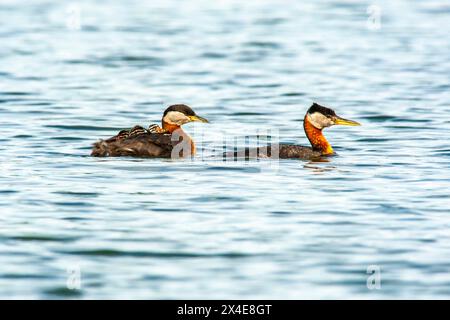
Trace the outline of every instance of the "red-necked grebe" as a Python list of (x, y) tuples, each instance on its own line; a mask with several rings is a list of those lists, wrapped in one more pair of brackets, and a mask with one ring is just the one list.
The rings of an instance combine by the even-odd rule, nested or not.
[(339, 117), (332, 109), (313, 103), (306, 113), (303, 124), (304, 130), (307, 137), (311, 144), (311, 147), (287, 144), (271, 144), (266, 147), (254, 148), (248, 148), (244, 150), (224, 154), (225, 157), (240, 157), (251, 158), (255, 157), (266, 158), (276, 158), (278, 152), (278, 157), (284, 159), (312, 159), (335, 154), (333, 149), (330, 144), (324, 136), (322, 132), (324, 128), (336, 125), (359, 126), (358, 122)]
[(306, 135), (311, 144), (311, 147), (307, 147), (294, 145), (280, 145), (279, 154), (280, 158), (310, 158), (333, 155), (334, 151), (332, 147), (323, 134), (323, 129), (334, 125), (359, 126), (358, 122), (342, 118), (336, 115), (335, 111), (329, 108), (320, 105), (314, 102), (308, 110), (304, 118), (303, 126)]
[[(94, 144), (91, 156), (101, 157), (114, 156), (154, 157), (171, 158), (173, 148), (181, 141), (191, 144), (189, 149), (182, 149), (180, 156), (187, 156), (195, 154), (195, 145), (192, 139), (180, 128), (184, 124), (195, 121), (202, 122), (208, 122), (206, 119), (199, 116), (188, 106), (183, 104), (177, 104), (167, 108), (164, 113), (162, 119), (162, 128), (156, 125), (151, 125), (148, 130), (140, 126), (136, 126), (129, 130), (122, 130), (116, 135), (106, 140), (100, 140)], [(177, 139), (173, 139), (173, 133), (177, 133)]]

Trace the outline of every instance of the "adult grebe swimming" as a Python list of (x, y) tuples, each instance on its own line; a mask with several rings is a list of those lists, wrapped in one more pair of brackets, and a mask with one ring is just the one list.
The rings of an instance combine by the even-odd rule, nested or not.
[(272, 144), (261, 148), (247, 148), (244, 150), (224, 154), (225, 157), (240, 157), (251, 158), (255, 157), (266, 158), (277, 158), (287, 159), (291, 158), (306, 159), (311, 159), (335, 154), (333, 148), (324, 136), (322, 132), (324, 128), (336, 125), (359, 126), (358, 122), (339, 117), (332, 109), (313, 103), (306, 113), (303, 124), (304, 130), (307, 137), (311, 144), (311, 147), (288, 144)]
[(181, 126), (187, 123), (196, 121), (201, 122), (208, 122), (206, 119), (199, 116), (188, 106), (183, 104), (169, 106), (165, 111), (162, 118), (162, 128), (156, 125), (151, 125), (148, 130), (140, 126), (136, 126), (129, 130), (122, 130), (116, 135), (106, 140), (100, 140), (94, 144), (91, 156), (100, 157), (105, 157), (110, 156), (114, 157), (121, 156), (148, 157), (152, 157), (169, 158), (173, 156), (172, 152), (175, 146), (181, 142), (189, 144), (189, 148), (183, 148), (180, 155), (184, 157), (195, 154), (195, 144), (191, 137), (182, 130)]

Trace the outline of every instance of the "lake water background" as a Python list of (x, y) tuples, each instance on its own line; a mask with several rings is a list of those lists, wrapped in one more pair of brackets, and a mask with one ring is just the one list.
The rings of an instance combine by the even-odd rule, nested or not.
[[(0, 298), (150, 299), (177, 298), (337, 298), (450, 298), (450, 36), (450, 4), (445, 1), (309, 1), (137, 1), (31, 1), (23, 2), (6, 0), (0, 2)], [(325, 133), (339, 155), (324, 162), (285, 160), (274, 163), (259, 161), (224, 163), (201, 156), (220, 149), (224, 137), (241, 137), (272, 128), (280, 141), (308, 145), (301, 126), (304, 113), (313, 101), (332, 107), (339, 115), (362, 122), (362, 127), (332, 127)], [(100, 159), (88, 157), (92, 143), (129, 126), (159, 122), (166, 105), (185, 102), (212, 123), (186, 125), (186, 130), (197, 140), (200, 156), (192, 161), (119, 158)], [(367, 281), (373, 271), (381, 280), (381, 288), (368, 288)]]

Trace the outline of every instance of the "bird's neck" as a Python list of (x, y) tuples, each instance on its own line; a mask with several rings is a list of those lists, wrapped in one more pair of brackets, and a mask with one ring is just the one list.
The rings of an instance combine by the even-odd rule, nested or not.
[(173, 124), (166, 122), (163, 119), (162, 124), (162, 128), (167, 132), (172, 133), (176, 130), (182, 130), (180, 126), (175, 124)]
[(309, 121), (307, 116), (305, 116), (304, 121), (304, 129), (307, 137), (311, 144), (314, 151), (319, 151), (322, 155), (326, 155), (333, 154), (334, 152), (332, 147), (323, 134), (321, 129), (319, 129), (312, 125), (313, 124)]
[(194, 142), (190, 136), (181, 128), (181, 126), (175, 124), (171, 124), (164, 121), (162, 121), (162, 128), (171, 134), (175, 132), (175, 130), (177, 134), (180, 138), (181, 136), (180, 142), (185, 141), (186, 143), (190, 143), (190, 154), (186, 154), (185, 156), (183, 152), (182, 151), (182, 156), (185, 157), (191, 155), (195, 155), (196, 151), (196, 147)]

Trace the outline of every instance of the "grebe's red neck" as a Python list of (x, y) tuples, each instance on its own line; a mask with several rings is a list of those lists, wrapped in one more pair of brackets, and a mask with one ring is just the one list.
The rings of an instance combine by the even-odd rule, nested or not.
[(162, 121), (162, 127), (165, 131), (169, 133), (173, 133), (174, 131), (179, 129), (182, 130), (180, 125), (169, 123), (163, 120)]
[[(190, 143), (190, 155), (195, 155), (196, 151), (196, 147), (194, 142), (192, 138), (183, 130), (181, 126), (175, 124), (171, 124), (166, 122), (163, 119), (162, 123), (162, 126), (165, 131), (173, 135), (174, 131), (179, 138), (180, 142), (184, 141), (184, 143)], [(189, 156), (187, 155), (189, 154), (184, 155), (184, 153), (183, 152), (183, 157)]]
[(309, 120), (307, 114), (304, 119), (304, 127), (305, 133), (312, 146), (312, 150), (321, 152), (322, 155), (329, 155), (334, 153), (333, 149), (323, 134), (321, 129), (316, 128)]

